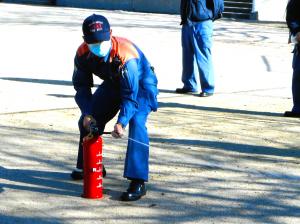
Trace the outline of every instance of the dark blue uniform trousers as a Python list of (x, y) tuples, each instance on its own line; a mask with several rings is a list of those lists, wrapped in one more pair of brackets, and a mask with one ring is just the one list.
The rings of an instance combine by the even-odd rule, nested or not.
[[(129, 123), (129, 134), (124, 171), (124, 177), (131, 179), (143, 179), (144, 181), (148, 181), (149, 165), (149, 139), (146, 124), (148, 115), (151, 111), (148, 100), (147, 93), (141, 88), (138, 94), (138, 99), (137, 99), (139, 106), (137, 111), (131, 119)], [(99, 130), (103, 133), (106, 123), (115, 117), (119, 110), (121, 101), (120, 100), (120, 92), (109, 82), (104, 81), (96, 90), (92, 97), (92, 116), (96, 119)], [(78, 123), (80, 132), (79, 150), (78, 151), (77, 168), (82, 169), (83, 165), (83, 154), (82, 143), (83, 137), (87, 135), (87, 131), (83, 127), (83, 116), (81, 116)]]
[(297, 46), (294, 51), (293, 62), (293, 70), (292, 87), (293, 103), (293, 107), (292, 111), (300, 113), (300, 47), (299, 45), (297, 50)]
[(184, 24), (182, 27), (182, 35), (181, 39), (182, 43), (182, 64), (183, 68), (182, 73), (182, 81), (184, 85), (183, 88), (192, 91), (198, 91), (197, 78), (195, 74), (195, 68), (194, 63), (196, 58), (196, 64), (199, 72), (201, 88), (202, 92), (213, 93), (214, 91), (214, 74), (212, 61), (211, 50), (212, 44), (213, 26), (213, 22), (210, 20), (206, 20), (208, 21), (199, 22), (192, 25)]

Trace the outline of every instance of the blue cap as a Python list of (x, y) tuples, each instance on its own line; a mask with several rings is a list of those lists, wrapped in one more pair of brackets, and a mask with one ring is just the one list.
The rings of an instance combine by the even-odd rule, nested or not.
[(93, 14), (85, 19), (82, 26), (83, 33), (85, 42), (89, 44), (99, 42), (106, 41), (110, 39), (110, 25), (108, 21), (104, 16), (100, 15)]

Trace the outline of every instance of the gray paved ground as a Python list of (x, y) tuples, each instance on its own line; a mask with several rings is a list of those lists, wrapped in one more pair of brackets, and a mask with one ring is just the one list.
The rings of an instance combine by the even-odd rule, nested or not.
[[(77, 120), (79, 113), (73, 99), (74, 91), (70, 82), (72, 73), (74, 52), (81, 41), (81, 21), (95, 10), (16, 5), (0, 3), (0, 100), (1, 104), (0, 119), (0, 223), (198, 223), (254, 223), (295, 224), (300, 222), (300, 154), (299, 147), (300, 119), (282, 118), (282, 113), (291, 108), (291, 46), (287, 45), (287, 30), (282, 23), (252, 23), (244, 21), (222, 20), (215, 23), (215, 39), (213, 53), (215, 65), (217, 90), (213, 97), (202, 99), (193, 95), (181, 96), (171, 92), (180, 85), (181, 58), (179, 17), (174, 15), (147, 14), (116, 11), (95, 11), (108, 17), (111, 22), (114, 34), (127, 37), (137, 43), (145, 52), (157, 71), (160, 93), (160, 110), (150, 116), (148, 127), (151, 139), (151, 171), (147, 197), (137, 202), (123, 203), (117, 198), (127, 185), (122, 176), (126, 140), (116, 140), (105, 136), (104, 154), (108, 175), (104, 182), (106, 194), (102, 200), (89, 200), (81, 198), (82, 183), (69, 180), (69, 172), (74, 166), (77, 153)], [(114, 120), (106, 127), (111, 130)]]

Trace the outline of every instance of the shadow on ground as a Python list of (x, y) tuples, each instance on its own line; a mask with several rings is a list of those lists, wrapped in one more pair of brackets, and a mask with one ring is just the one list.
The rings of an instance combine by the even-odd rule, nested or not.
[(8, 188), (23, 191), (30, 191), (42, 193), (61, 195), (68, 196), (79, 196), (82, 190), (82, 186), (78, 184), (70, 182), (70, 177), (69, 173), (63, 172), (41, 171), (37, 170), (19, 169), (11, 169), (0, 166), (0, 178), (4, 180), (8, 180), (11, 184), (0, 183), (0, 188)]
[[(120, 221), (162, 223), (209, 222), (213, 220), (237, 220), (244, 223), (267, 223), (282, 224), (278, 217), (291, 219), (300, 217), (300, 206), (296, 203), (286, 203), (290, 201), (296, 202), (300, 192), (299, 184), (300, 176), (276, 170), (267, 170), (251, 165), (254, 163), (268, 166), (277, 163), (287, 163), (290, 159), (298, 159), (300, 154), (297, 148), (272, 147), (265, 145), (256, 145), (220, 140), (212, 140), (194, 139), (198, 134), (193, 134), (183, 137), (184, 130), (180, 129), (175, 136), (168, 136), (156, 134), (150, 136), (153, 148), (151, 160), (152, 172), (152, 180), (148, 185), (148, 195), (145, 199), (131, 203), (123, 203), (118, 201), (120, 180), (114, 177), (114, 173), (123, 166), (123, 160), (115, 160), (108, 157), (108, 171), (111, 175), (106, 181), (106, 194), (108, 198), (101, 202), (84, 202), (76, 199), (82, 190), (81, 184), (69, 181), (69, 171), (76, 152), (63, 149), (68, 145), (76, 149), (77, 141), (77, 135), (69, 131), (48, 130), (37, 123), (33, 128), (31, 122), (25, 118), (34, 116), (30, 113), (21, 115), (24, 119), (22, 127), (7, 125), (0, 125), (2, 151), (0, 151), (2, 163), (9, 164), (0, 166), (1, 192), (0, 196), (8, 191), (29, 192), (34, 195), (38, 193), (47, 195), (46, 199), (59, 195), (66, 201), (70, 195), (77, 202), (71, 208), (63, 204), (58, 208), (66, 212), (80, 209), (83, 212), (88, 212), (94, 214), (94, 218), (83, 218), (92, 221), (107, 206), (112, 206), (110, 210), (105, 212), (110, 218), (102, 216), (101, 220), (105, 222), (111, 220)], [(197, 119), (199, 113), (219, 113), (238, 114), (250, 116), (271, 116), (267, 113), (256, 113), (226, 109), (198, 107), (170, 102), (161, 104), (161, 110), (158, 121), (163, 126), (168, 125), (168, 119), (175, 117), (183, 119), (193, 111), (193, 119)], [(51, 223), (50, 219), (31, 217), (24, 218), (17, 216), (6, 214), (2, 216), (7, 220), (30, 222)], [(71, 222), (75, 219), (80, 219), (80, 215), (75, 215), (70, 218), (58, 216), (59, 212), (54, 210), (52, 221), (58, 223)], [(119, 154), (120, 152), (114, 141), (105, 141), (111, 153)], [(130, 209), (148, 209), (151, 215), (132, 215)], [(36, 169), (20, 168), (24, 161), (28, 164), (32, 164)], [(117, 210), (129, 208), (127, 213), (115, 215)], [(64, 119), (75, 119), (67, 117), (62, 110), (59, 115)], [(46, 143), (43, 150), (38, 149), (34, 146)], [(99, 207), (93, 210), (88, 209), (94, 203)], [(14, 165), (9, 161), (16, 161), (17, 168), (10, 168)], [(185, 126), (194, 129), (187, 120)], [(58, 142), (60, 153), (56, 154), (57, 146)], [(127, 143), (121, 143), (119, 147), (125, 147)], [(48, 170), (63, 170), (67, 171), (61, 172)], [(173, 114), (169, 114), (169, 110), (173, 110)], [(215, 122), (220, 118), (216, 115)], [(18, 135), (18, 141), (13, 137)], [(31, 136), (36, 136), (31, 141)]]

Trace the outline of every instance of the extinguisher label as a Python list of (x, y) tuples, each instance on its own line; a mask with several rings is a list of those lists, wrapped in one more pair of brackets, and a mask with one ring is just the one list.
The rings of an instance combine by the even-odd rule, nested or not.
[(99, 167), (99, 169), (95, 168), (92, 168), (91, 171), (92, 172), (100, 173), (102, 171)]

